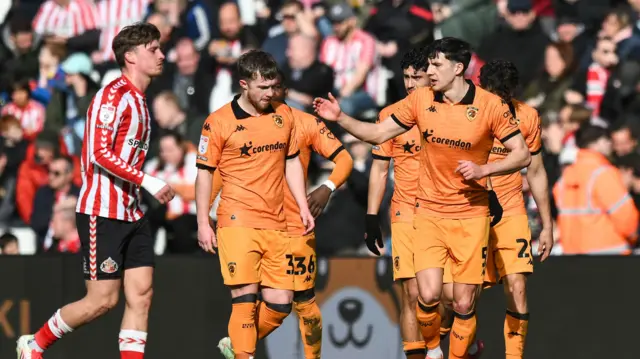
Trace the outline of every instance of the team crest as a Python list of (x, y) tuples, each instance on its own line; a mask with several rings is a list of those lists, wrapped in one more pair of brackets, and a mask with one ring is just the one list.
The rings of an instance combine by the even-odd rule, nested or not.
[(230, 276), (233, 277), (235, 275), (236, 271), (236, 263), (234, 262), (229, 262), (228, 264), (228, 268)]
[(103, 261), (100, 266), (100, 270), (104, 273), (110, 274), (114, 273), (118, 270), (118, 266), (116, 262), (110, 257)]
[(400, 262), (399, 260), (399, 256), (395, 256), (397, 257), (394, 257), (393, 263), (394, 265), (394, 269), (397, 271), (399, 271)]
[(466, 110), (466, 116), (469, 121), (471, 121), (475, 120), (479, 110), (477, 107), (472, 106), (468, 106)]
[(280, 128), (282, 128), (284, 124), (283, 118), (279, 115), (275, 114), (273, 115), (274, 123)]
[(107, 124), (108, 124), (114, 121), (115, 117), (116, 108), (109, 102), (109, 103), (101, 105), (99, 112), (99, 118), (102, 123)]

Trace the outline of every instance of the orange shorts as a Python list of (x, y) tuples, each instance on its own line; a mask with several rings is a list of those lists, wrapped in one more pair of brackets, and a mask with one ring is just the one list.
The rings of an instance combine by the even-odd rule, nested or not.
[(490, 253), (487, 259), (487, 269), (485, 278), (485, 282), (496, 283), (508, 274), (523, 273), (533, 273), (533, 257), (531, 247), (531, 234), (527, 215), (517, 215), (504, 217), (490, 230), (489, 249)]
[(414, 220), (414, 226), (420, 237), (414, 243), (414, 260), (416, 272), (430, 268), (445, 268), (449, 258), (451, 261), (451, 274), (453, 283), (478, 284), (483, 284), (489, 233), (489, 217), (483, 217), (460, 219), (439, 218), (418, 214)]
[(393, 268), (393, 272), (394, 280), (415, 278), (413, 241), (415, 237), (415, 231), (413, 223), (397, 222), (391, 224)]
[(263, 286), (277, 289), (294, 290), (294, 284), (292, 272), (289, 264), (291, 259), (290, 242), (286, 232), (282, 231), (239, 227), (222, 227), (217, 230), (218, 249), (222, 274), (226, 285), (231, 286), (259, 283)]
[(287, 256), (288, 259), (287, 264), (289, 269), (294, 275), (294, 291), (302, 291), (314, 288), (317, 270), (316, 265), (317, 258), (316, 255), (316, 244), (315, 233), (305, 235), (289, 235), (290, 242), (290, 246), (292, 254)]

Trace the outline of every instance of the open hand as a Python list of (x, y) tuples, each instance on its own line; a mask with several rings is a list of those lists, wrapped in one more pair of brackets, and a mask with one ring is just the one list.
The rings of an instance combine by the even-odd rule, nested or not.
[(316, 113), (321, 117), (326, 120), (336, 122), (342, 113), (337, 99), (330, 93), (328, 93), (328, 99), (320, 98), (315, 98), (313, 102), (313, 106)]
[(214, 248), (218, 248), (216, 236), (214, 232), (210, 225), (198, 225), (198, 243), (201, 248), (206, 252), (214, 254), (216, 253)]

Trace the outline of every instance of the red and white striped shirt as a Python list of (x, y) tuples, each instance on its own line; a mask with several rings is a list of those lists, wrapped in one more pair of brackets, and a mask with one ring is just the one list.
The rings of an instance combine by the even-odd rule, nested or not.
[(45, 107), (37, 101), (30, 99), (26, 106), (23, 108), (18, 106), (14, 103), (10, 103), (2, 108), (2, 115), (13, 115), (20, 121), (22, 129), (24, 133), (24, 138), (27, 140), (33, 140), (43, 129), (46, 116), (45, 113)]
[(40, 7), (36, 16), (33, 21), (32, 25), (35, 32), (42, 35), (55, 35), (67, 38), (82, 35), (85, 31), (97, 28), (98, 22), (98, 17), (96, 8), (92, 1), (82, 0), (69, 0), (68, 5), (62, 6), (53, 0), (46, 0)]
[[(197, 156), (195, 151), (186, 153), (182, 167), (178, 168), (174, 166), (165, 165), (164, 169), (158, 170), (159, 160), (155, 158), (149, 161), (145, 168), (146, 173), (162, 180), (170, 185), (194, 185), (196, 180), (197, 175), (196, 158)], [(188, 201), (176, 194), (172, 200), (167, 205), (167, 219), (174, 219), (183, 215), (191, 214), (196, 215), (196, 205), (195, 200)]]
[(126, 77), (122, 76), (105, 86), (95, 95), (88, 109), (81, 158), (82, 176), (83, 182), (76, 211), (84, 214), (132, 222), (141, 219), (143, 214), (139, 206), (140, 190), (144, 174), (141, 170), (148, 150), (150, 137), (150, 118), (145, 97)]
[(113, 39), (125, 26), (130, 25), (143, 20), (147, 10), (150, 0), (102, 0), (97, 4), (97, 8), (99, 19), (99, 27), (101, 31), (99, 47), (101, 56), (104, 61), (116, 60), (112, 50), (112, 43)]
[(363, 89), (377, 102), (378, 90), (380, 78), (380, 59), (376, 47), (376, 41), (373, 36), (360, 29), (356, 29), (349, 40), (342, 42), (334, 35), (327, 37), (323, 42), (320, 54), (320, 61), (332, 67), (335, 73), (335, 78), (334, 87), (339, 90), (343, 87), (352, 79), (356, 72), (357, 65), (363, 63), (372, 66), (363, 85)]
[(598, 116), (599, 114), (601, 104), (604, 97), (610, 73), (607, 69), (596, 63), (592, 63), (589, 67), (587, 72), (586, 93), (586, 104), (592, 111), (592, 116)]

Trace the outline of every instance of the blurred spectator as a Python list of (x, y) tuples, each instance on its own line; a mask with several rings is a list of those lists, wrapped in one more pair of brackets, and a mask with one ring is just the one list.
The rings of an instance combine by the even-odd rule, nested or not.
[(188, 37), (193, 41), (194, 45), (198, 51), (204, 50), (211, 40), (214, 29), (215, 20), (211, 16), (212, 12), (207, 6), (206, 2), (198, 0), (171, 0), (177, 3), (178, 8), (177, 10), (180, 15), (179, 22), (179, 27), (182, 31), (182, 35)]
[(640, 208), (640, 154), (636, 153), (630, 153), (620, 157), (616, 160), (616, 164), (622, 175), (623, 181), (627, 189), (633, 198), (636, 208)]
[(585, 85), (584, 91), (579, 92), (574, 89), (569, 89), (565, 94), (565, 98), (567, 102), (575, 104), (585, 102), (587, 106), (593, 111), (593, 116), (598, 116), (600, 112), (600, 107), (603, 100), (612, 68), (618, 63), (618, 58), (616, 54), (616, 46), (611, 37), (602, 37), (597, 41), (595, 49), (592, 52), (592, 62), (588, 68), (586, 74), (586, 78), (579, 78), (579, 82)]
[(216, 110), (231, 100), (233, 96), (239, 89), (238, 81), (235, 64), (240, 55), (251, 49), (259, 48), (259, 43), (257, 38), (242, 24), (239, 11), (237, 5), (233, 2), (226, 2), (219, 8), (219, 26), (221, 37), (213, 40), (208, 47), (209, 55), (213, 57), (217, 63), (218, 67), (215, 76), (215, 83), (211, 99), (211, 112)]
[(2, 108), (2, 115), (13, 115), (19, 120), (23, 131), (23, 138), (31, 142), (43, 129), (45, 121), (45, 109), (43, 105), (37, 101), (31, 98), (31, 91), (28, 80), (24, 79), (13, 83), (11, 87), (11, 102)]
[(73, 162), (71, 158), (63, 156), (58, 156), (50, 162), (48, 170), (48, 183), (39, 187), (36, 192), (34, 198), (33, 207), (39, 209), (32, 211), (30, 221), (30, 226), (36, 234), (37, 244), (37, 252), (55, 250), (53, 238), (54, 236), (52, 224), (52, 218), (55, 206), (70, 197), (78, 198), (80, 188), (73, 184)]
[(19, 122), (14, 116), (8, 115), (0, 117), (0, 227), (10, 225), (13, 221), (16, 211), (16, 186), (18, 169), (26, 154), (27, 143), (23, 138), (23, 132)]
[(0, 254), (7, 255), (20, 255), (19, 249), (19, 245), (18, 238), (10, 232), (6, 232), (0, 236)]
[(453, 1), (437, 0), (431, 2), (431, 10), (436, 27), (437, 38), (448, 37), (455, 37), (463, 39), (471, 44), (472, 48), (477, 49), (485, 37), (493, 32), (498, 24), (498, 10), (494, 1), (480, 0), (459, 0)]
[(526, 87), (537, 75), (545, 58), (545, 48), (549, 40), (538, 20), (531, 0), (508, 0), (506, 8), (503, 15), (506, 23), (501, 25), (491, 34), (486, 36), (478, 50), (478, 56), (486, 62), (495, 59), (503, 59), (513, 62), (519, 70), (521, 86)]
[(147, 18), (147, 22), (156, 26), (160, 33), (160, 45), (161, 51), (165, 54), (167, 63), (175, 63), (176, 57), (175, 46), (178, 40), (179, 36), (171, 24), (167, 16), (160, 13), (153, 13)]
[[(164, 91), (155, 98), (152, 104), (154, 116), (161, 130), (172, 130), (180, 134), (184, 139), (189, 141), (192, 145), (196, 145), (199, 141), (203, 126), (206, 116), (201, 114), (188, 112), (180, 108), (177, 96), (170, 91)], [(158, 148), (159, 136), (152, 137), (150, 148), (147, 157), (151, 158), (156, 156), (158, 152)]]
[(563, 252), (567, 254), (631, 254), (631, 247), (636, 243), (639, 220), (638, 211), (627, 190), (620, 171), (610, 164), (606, 157), (611, 155), (611, 142), (605, 129), (585, 123), (577, 133), (576, 142), (580, 149), (575, 163), (564, 169), (561, 179), (556, 183), (553, 191), (558, 212), (558, 226)]
[[(29, 224), (33, 211), (34, 198), (38, 189), (48, 183), (49, 166), (54, 159), (61, 155), (67, 155), (68, 153), (63, 141), (56, 132), (44, 131), (38, 135), (33, 144), (27, 149), (25, 161), (21, 163), (18, 171), (16, 197), (18, 213), (25, 224)], [(73, 181), (76, 186), (81, 185), (81, 181), (79, 161), (77, 157), (73, 157), (74, 166)]]
[(9, 21), (4, 23), (0, 29), (0, 67), (2, 71), (0, 74), (0, 91), (4, 91), (8, 89), (12, 78), (24, 77), (27, 78), (33, 78), (37, 77), (39, 65), (38, 58), (38, 49), (39, 43), (38, 39), (34, 37), (30, 21), (22, 16), (14, 14)]
[(195, 146), (187, 142), (177, 132), (167, 131), (160, 136), (160, 156), (151, 160), (145, 165), (144, 172), (161, 179), (173, 187), (177, 195), (165, 206), (160, 206), (155, 209), (156, 214), (151, 215), (153, 227), (164, 227), (167, 232), (167, 252), (172, 253), (192, 253), (198, 251), (197, 236), (197, 226), (195, 196), (195, 183), (197, 172), (196, 165), (196, 155)]
[(622, 157), (634, 153), (638, 153), (638, 140), (640, 136), (640, 119), (634, 116), (630, 117), (622, 118), (621, 121), (613, 125), (611, 129), (611, 136), (614, 154), (618, 157)]
[(374, 6), (364, 27), (365, 31), (373, 35), (377, 40), (377, 51), (382, 59), (382, 65), (393, 72), (390, 102), (395, 102), (407, 96), (403, 81), (401, 61), (403, 55), (413, 47), (420, 47), (425, 46), (433, 41), (433, 15), (423, 2), (415, 0), (383, 0)]
[(581, 105), (565, 105), (559, 113), (558, 118), (562, 131), (563, 136), (562, 141), (562, 147), (559, 159), (561, 165), (570, 164), (574, 162), (577, 155), (578, 149), (575, 140), (575, 132), (584, 124), (588, 124), (591, 117), (591, 111), (587, 108)]
[(286, 62), (286, 58), (285, 54), (290, 47), (289, 42), (292, 36), (300, 34), (317, 41), (319, 38), (319, 34), (314, 22), (315, 21), (313, 13), (305, 10), (302, 3), (296, 0), (286, 0), (281, 7), (277, 17), (280, 21), (279, 25), (270, 31), (269, 37), (265, 40), (262, 46), (263, 50), (271, 54), (280, 67)]
[(573, 46), (574, 56), (577, 59), (582, 59), (588, 46), (589, 46), (592, 39), (588, 36), (592, 34), (586, 32), (585, 26), (578, 18), (571, 15), (563, 15), (557, 22), (556, 32), (552, 36), (552, 40), (555, 42), (570, 44)]
[(62, 133), (69, 154), (79, 155), (81, 149), (87, 112), (92, 99), (100, 87), (90, 76), (93, 70), (93, 66), (87, 54), (77, 53), (71, 55), (62, 63), (61, 67), (65, 74), (65, 82), (67, 86), (65, 89), (54, 89), (51, 99), (46, 109), (47, 119), (45, 123), (45, 128), (53, 132)]
[(76, 225), (76, 215), (75, 210), (77, 201), (77, 197), (68, 197), (56, 204), (53, 209), (53, 215), (51, 221), (51, 233), (54, 239), (54, 244), (51, 249), (61, 253), (76, 253), (80, 251), (81, 245), (80, 239)]
[(66, 48), (62, 45), (50, 44), (46, 44), (41, 47), (38, 59), (39, 63), (39, 72), (37, 76), (37, 81), (32, 92), (32, 97), (41, 103), (46, 106), (50, 101), (52, 92), (56, 89), (62, 89), (66, 87), (64, 83), (64, 73), (59, 65), (66, 56)]
[(99, 18), (93, 1), (87, 0), (47, 0), (42, 3), (32, 24), (33, 28), (36, 33), (47, 37), (47, 41), (60, 44), (66, 44), (69, 39), (76, 36), (81, 35), (87, 31), (96, 29), (99, 23)]
[(549, 113), (557, 113), (561, 108), (564, 102), (564, 95), (566, 91), (570, 86), (572, 80), (571, 76), (574, 66), (573, 48), (570, 44), (562, 43), (552, 43), (547, 46), (544, 52), (544, 66), (541, 76), (532, 81), (530, 85), (526, 87), (522, 97), (528, 105), (537, 108), (542, 115)]
[(619, 7), (609, 11), (604, 20), (600, 31), (598, 35), (600, 37), (611, 37), (616, 46), (618, 56), (622, 61), (627, 60), (634, 50), (640, 48), (640, 37), (633, 34), (634, 23), (632, 19), (630, 11), (626, 7)]
[(305, 111), (311, 111), (311, 106), (312, 102), (315, 97), (326, 97), (328, 93), (333, 90), (334, 80), (334, 72), (329, 66), (317, 60), (316, 40), (301, 34), (291, 35), (286, 53), (288, 60), (282, 68), (288, 90), (287, 104), (298, 109)]
[(175, 49), (176, 55), (176, 59), (175, 63), (166, 65), (162, 75), (156, 80), (151, 83), (148, 92), (148, 98), (152, 101), (159, 93), (167, 90), (172, 92), (177, 96), (180, 108), (184, 110), (188, 110), (202, 114), (210, 114), (210, 98), (212, 89), (216, 81), (212, 71), (214, 66), (211, 57), (197, 52), (192, 40), (184, 38), (177, 42)]
[(328, 16), (333, 25), (334, 34), (326, 38), (322, 45), (320, 56), (321, 61), (333, 68), (335, 75), (334, 88), (342, 110), (347, 115), (356, 117), (366, 111), (377, 107), (377, 98), (378, 88), (382, 83), (379, 68), (379, 58), (376, 48), (376, 42), (372, 35), (365, 32), (357, 27), (357, 19), (353, 10), (349, 5), (340, 1), (329, 9)]

